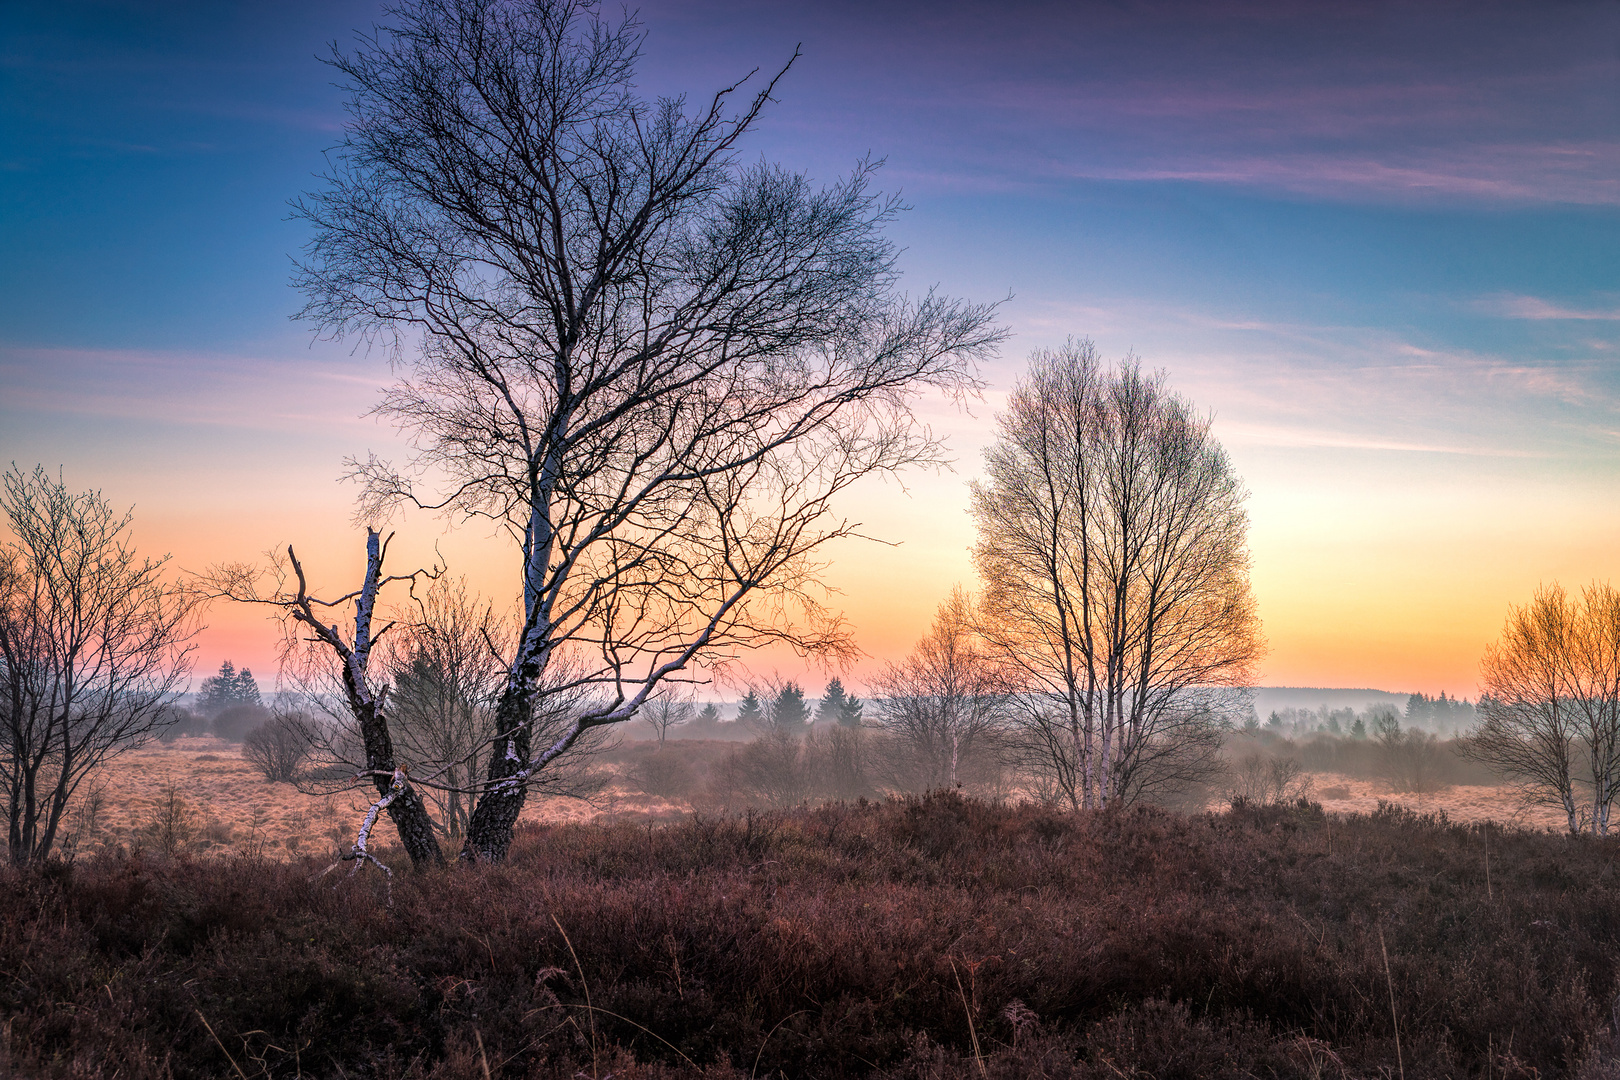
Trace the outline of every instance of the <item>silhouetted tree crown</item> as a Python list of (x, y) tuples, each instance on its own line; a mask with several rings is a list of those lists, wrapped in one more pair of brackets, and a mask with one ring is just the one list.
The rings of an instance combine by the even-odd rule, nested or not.
[(763, 708), (757, 693), (751, 688), (739, 704), (736, 718), (737, 722), (753, 726), (758, 726), (764, 718)]
[[(642, 98), (635, 73), (644, 36), (635, 18), (564, 0), (404, 0), (386, 8), (390, 21), (330, 60), (349, 95), (349, 122), (321, 186), (295, 205), (312, 236), (297, 274), (307, 318), (329, 335), (355, 334), (415, 353), (377, 410), (409, 436), (411, 462), (356, 461), (370, 513), (415, 504), (499, 522), (522, 551), (512, 590), (524, 605), (496, 710), (496, 741), (463, 856), (501, 860), (531, 784), (591, 729), (630, 720), (663, 684), (715, 657), (773, 644), (832, 658), (854, 654), (848, 631), (813, 591), (821, 549), (855, 527), (831, 511), (832, 496), (861, 477), (941, 460), (943, 447), (911, 411), (920, 393), (962, 394), (979, 388), (977, 365), (1003, 337), (990, 306), (899, 293), (898, 249), (884, 234), (902, 204), (872, 190), (875, 161), (827, 184), (745, 153), (741, 141), (771, 101), (777, 79), (737, 82), (700, 101)], [(559, 667), (585, 701), (563, 732), (540, 742), (529, 721)]]
[(225, 660), (217, 675), (204, 679), (199, 691), (200, 708), (207, 714), (212, 715), (240, 705), (263, 706), (260, 691), (250, 669), (244, 668), (238, 671), (231, 660)]
[(802, 688), (795, 682), (790, 681), (782, 686), (771, 705), (771, 724), (781, 730), (794, 734), (801, 733), (809, 724), (810, 715)]
[(818, 724), (836, 724), (848, 727), (860, 727), (862, 719), (862, 704), (859, 699), (848, 694), (839, 678), (834, 677), (829, 683), (816, 711), (815, 717)]

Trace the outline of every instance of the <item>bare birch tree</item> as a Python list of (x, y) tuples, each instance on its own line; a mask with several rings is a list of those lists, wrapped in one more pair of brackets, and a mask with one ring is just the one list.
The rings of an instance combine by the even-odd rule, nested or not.
[[(818, 551), (854, 528), (831, 513), (831, 498), (861, 476), (940, 458), (940, 447), (910, 411), (917, 393), (976, 389), (975, 363), (1000, 340), (990, 307), (897, 295), (896, 251), (882, 233), (900, 205), (870, 192), (871, 164), (824, 189), (778, 166), (740, 163), (739, 144), (769, 102), (781, 73), (730, 112), (739, 82), (690, 112), (684, 99), (644, 101), (632, 89), (640, 37), (633, 21), (614, 23), (572, 0), (408, 0), (392, 10), (395, 22), (331, 61), (350, 91), (351, 119), (324, 188), (296, 206), (314, 233), (297, 280), (309, 299), (303, 315), (324, 331), (416, 349), (409, 371), (378, 408), (412, 437), (417, 454), (406, 469), (377, 460), (357, 464), (373, 513), (403, 502), (498, 521), (519, 544), (522, 621), (498, 706), (486, 788), (473, 813), (462, 857), (502, 860), (531, 781), (593, 729), (632, 718), (666, 677), (773, 643), (830, 656), (849, 654), (848, 634), (817, 596)], [(532, 717), (550, 666), (566, 657), (592, 704), (553, 738), (537, 742)]]
[(1144, 374), (1130, 358), (1114, 371), (1105, 371), (1091, 342), (1071, 341), (1057, 350), (1037, 352), (997, 421), (997, 439), (986, 453), (985, 478), (973, 485), (973, 513), (979, 530), (975, 559), (985, 586), (983, 631), (1026, 688), (1019, 709), (1026, 751), (1068, 803), (1078, 808), (1138, 799), (1204, 779), (1217, 768), (1216, 754), (1235, 688), (1247, 687), (1263, 646), (1248, 580), (1244, 489), (1204, 420), (1157, 375)]
[(1592, 584), (1576, 601), (1556, 584), (1540, 588), (1530, 604), (1510, 609), (1500, 640), (1489, 647), (1482, 664), (1484, 691), (1480, 705), (1481, 722), (1475, 732), (1460, 743), (1461, 752), (1487, 764), (1521, 786), (1532, 800), (1560, 807), (1570, 832), (1606, 834), (1620, 776), (1620, 593), (1607, 584)]
[[(381, 679), (372, 670), (377, 646), (396, 624), (375, 625), (382, 591), (393, 583), (413, 582), (424, 573), (383, 575), (388, 541), (369, 528), (366, 537), (366, 566), (360, 587), (328, 600), (311, 593), (304, 568), (290, 544), (284, 559), (273, 555), (268, 568), (244, 564), (221, 566), (211, 572), (207, 581), (215, 596), (277, 609), (284, 629), (284, 669), (302, 666), (304, 683), (314, 689), (322, 675), (335, 685), (357, 733), (363, 761), (356, 764), (356, 779), (371, 782), (378, 793), (347, 859), (377, 862), (366, 846), (378, 814), (386, 809), (414, 866), (444, 865), (444, 856), (435, 839), (433, 822), (416, 787), (429, 779), (419, 776), (414, 783), (404, 762), (398, 761), (384, 707), (387, 695), (386, 664)], [(345, 606), (353, 608), (348, 633), (325, 619)], [(325, 696), (317, 691), (311, 695), (317, 704), (325, 704)]]
[(0, 547), (0, 780), (5, 786), (10, 861), (19, 866), (43, 860), (52, 852), (65, 813), (84, 779), (111, 759), (155, 737), (178, 716), (169, 708), (188, 681), (198, 597), (190, 588), (164, 579), (167, 559), (140, 558), (129, 543), (130, 513), (118, 514), (98, 492), (73, 493), (39, 467), (27, 475), (14, 466), (4, 474), (0, 501), (12, 539)]
[(1002, 666), (990, 654), (974, 629), (975, 617), (969, 597), (958, 587), (939, 607), (931, 629), (904, 660), (890, 664), (872, 682), (877, 694), (877, 724), (914, 760), (923, 788), (956, 787), (961, 762), (995, 735), (1008, 720), (1011, 687)]

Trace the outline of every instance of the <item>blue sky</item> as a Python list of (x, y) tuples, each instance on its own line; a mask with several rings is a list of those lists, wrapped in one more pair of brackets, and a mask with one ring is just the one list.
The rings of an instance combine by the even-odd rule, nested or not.
[[(905, 500), (881, 489), (850, 505), (902, 549), (852, 549), (833, 572), (869, 652), (903, 652), (954, 580), (971, 584), (965, 490), (996, 405), (1032, 347), (1091, 335), (1110, 357), (1132, 350), (1210, 412), (1252, 491), (1254, 580), (1272, 649), (1264, 681), (1472, 692), (1479, 651), (1538, 581), (1613, 577), (1620, 446), (1620, 8), (1606, 4), (686, 4), (645, 5), (644, 92), (706, 94), (759, 66), (765, 75), (803, 48), (748, 151), (830, 179), (865, 154), (887, 158), (882, 180), (914, 206), (895, 226), (909, 286), (998, 299), (1014, 335), (972, 415), (934, 410), (960, 456), (956, 474), (916, 476)], [(361, 416), (388, 375), (382, 359), (311, 341), (286, 278), (303, 235), (286, 202), (311, 185), (344, 120), (341, 95), (316, 57), (383, 16), (373, 4), (63, 4), (13, 4), (0, 21), (0, 457), (65, 466), (69, 481), (136, 504), (142, 541), (194, 567), (291, 541), (346, 552), (350, 491), (335, 483), (343, 456), (389, 445), (392, 435)], [(266, 628), (220, 613), (203, 661), (234, 651), (268, 664)], [(451, 545), (479, 568), (500, 560), (465, 535)]]

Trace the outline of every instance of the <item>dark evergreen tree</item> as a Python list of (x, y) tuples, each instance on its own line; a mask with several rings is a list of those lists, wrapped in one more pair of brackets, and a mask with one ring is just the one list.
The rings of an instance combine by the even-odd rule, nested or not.
[(237, 674), (232, 661), (226, 660), (222, 664), (218, 674), (203, 681), (199, 691), (199, 707), (205, 713), (211, 715), (237, 703)]
[(234, 691), (235, 695), (234, 704), (245, 704), (263, 707), (260, 691), (250, 669), (244, 667), (236, 675)]
[(1350, 735), (1356, 739), (1366, 739), (1366, 725), (1364, 720), (1359, 716), (1350, 727)]
[(840, 715), (839, 721), (844, 727), (858, 728), (862, 726), (863, 720), (863, 704), (860, 699), (850, 695), (846, 700), (845, 706)]
[(742, 723), (754, 728), (760, 727), (764, 719), (763, 709), (758, 696), (751, 687), (747, 694), (739, 704), (736, 718), (737, 722)]
[(818, 724), (829, 724), (842, 723), (844, 711), (850, 700), (839, 678), (834, 677), (828, 684), (816, 710), (815, 719)]
[(720, 722), (719, 712), (715, 704), (711, 702), (704, 706), (697, 716), (697, 722), (707, 729), (711, 729)]
[(790, 681), (784, 684), (771, 704), (770, 717), (772, 726), (792, 734), (800, 734), (808, 727), (810, 716), (802, 688), (795, 682)]
[(262, 707), (261, 695), (250, 669), (236, 670), (232, 661), (225, 660), (217, 675), (204, 680), (199, 691), (199, 709), (204, 713), (211, 716), (230, 708), (243, 705)]

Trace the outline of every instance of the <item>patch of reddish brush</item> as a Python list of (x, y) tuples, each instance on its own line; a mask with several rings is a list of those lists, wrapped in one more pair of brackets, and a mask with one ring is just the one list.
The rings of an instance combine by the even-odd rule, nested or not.
[(660, 825), (556, 825), (526, 830), (507, 865), (395, 876), (390, 908), (379, 875), (311, 880), (322, 865), (245, 860), (108, 859), (0, 877), (1, 1075), (160, 1077), (617, 1077), (1050, 1077), (1611, 1076), (1620, 911), (1615, 842), (1457, 825), (1396, 810), (1331, 820), (1312, 805), (1183, 817), (1156, 810), (1070, 815), (1032, 807), (995, 807), (946, 796)]

